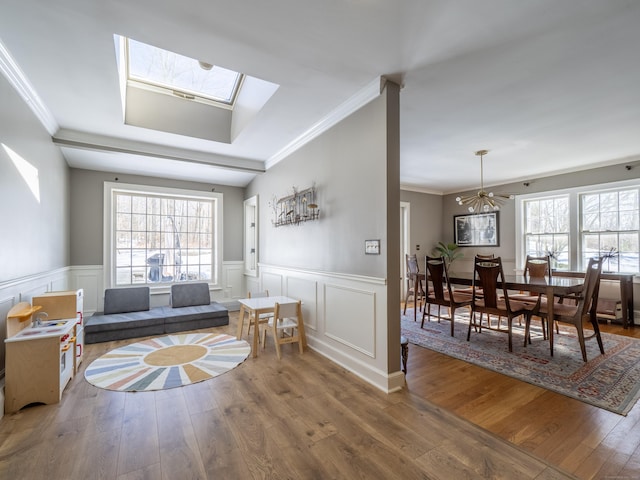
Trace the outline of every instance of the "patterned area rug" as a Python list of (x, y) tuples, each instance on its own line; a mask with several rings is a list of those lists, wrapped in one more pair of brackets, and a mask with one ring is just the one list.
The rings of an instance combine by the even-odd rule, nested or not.
[(88, 382), (97, 387), (109, 390), (124, 391), (149, 391), (173, 388), (203, 381), (227, 372), (243, 362), (252, 350), (247, 342), (225, 334), (209, 334), (181, 334), (154, 338), (117, 348), (95, 360), (85, 371), (85, 377)]
[(550, 357), (548, 341), (543, 340), (539, 322), (532, 322), (532, 344), (523, 347), (524, 326), (518, 326), (518, 320), (514, 320), (513, 335), (513, 353), (508, 352), (508, 334), (484, 329), (479, 333), (472, 330), (470, 341), (466, 340), (469, 317), (467, 313), (457, 312), (454, 337), (450, 337), (450, 321), (442, 320), (439, 324), (434, 316), (429, 323), (426, 319), (424, 329), (420, 328), (421, 314), (414, 323), (413, 310), (407, 309), (407, 314), (401, 317), (401, 333), (412, 343), (524, 381), (625, 416), (640, 397), (640, 340), (612, 334), (602, 333), (605, 355), (601, 355), (595, 339), (586, 341), (588, 362), (583, 363), (575, 328), (561, 326), (560, 333), (554, 336), (554, 356)]

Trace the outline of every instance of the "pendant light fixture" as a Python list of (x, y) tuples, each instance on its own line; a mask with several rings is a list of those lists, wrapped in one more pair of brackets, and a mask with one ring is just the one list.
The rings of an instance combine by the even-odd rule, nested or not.
[(504, 199), (513, 199), (514, 195), (502, 194), (495, 194), (492, 192), (487, 192), (484, 190), (483, 169), (483, 156), (487, 154), (489, 150), (477, 150), (475, 155), (480, 157), (480, 189), (475, 195), (467, 196), (460, 196), (456, 198), (456, 201), (459, 205), (468, 207), (469, 212), (474, 213), (484, 213), (499, 210)]

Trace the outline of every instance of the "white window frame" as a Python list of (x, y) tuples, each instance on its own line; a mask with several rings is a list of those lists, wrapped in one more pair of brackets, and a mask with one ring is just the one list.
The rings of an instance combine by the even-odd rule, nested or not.
[(582, 237), (580, 211), (580, 194), (601, 192), (608, 190), (617, 190), (631, 187), (640, 188), (640, 179), (630, 180), (562, 189), (522, 195), (517, 195), (515, 203), (516, 265), (523, 265), (526, 259), (525, 236), (525, 224), (524, 203), (528, 200), (547, 198), (562, 195), (569, 195), (570, 226), (569, 233), (569, 254), (569, 271), (583, 271), (586, 265), (582, 265)]
[[(221, 289), (220, 283), (222, 271), (223, 253), (223, 194), (216, 192), (197, 191), (148, 185), (126, 184), (118, 182), (104, 182), (104, 203), (103, 218), (104, 222), (103, 237), (103, 244), (104, 288), (112, 288), (116, 287), (116, 280), (113, 241), (114, 217), (114, 204), (113, 200), (115, 191), (136, 194), (151, 194), (190, 198), (199, 198), (213, 201), (213, 214), (215, 219), (213, 227), (214, 249), (212, 256), (211, 277), (207, 282), (211, 289)], [(154, 291), (168, 291), (171, 283), (164, 283), (156, 285), (152, 283), (144, 283)]]

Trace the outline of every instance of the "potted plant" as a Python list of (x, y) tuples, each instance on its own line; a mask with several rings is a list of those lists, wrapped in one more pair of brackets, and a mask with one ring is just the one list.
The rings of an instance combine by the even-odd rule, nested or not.
[(439, 242), (434, 249), (434, 253), (445, 258), (445, 260), (449, 266), (458, 258), (465, 256), (463, 252), (459, 250), (460, 247), (454, 243), (449, 243)]

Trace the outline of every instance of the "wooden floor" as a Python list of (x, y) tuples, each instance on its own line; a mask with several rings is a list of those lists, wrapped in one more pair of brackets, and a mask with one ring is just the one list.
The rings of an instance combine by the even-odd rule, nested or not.
[[(640, 479), (640, 401), (625, 417), (564, 396), (423, 348), (411, 345), (407, 379), (408, 388), (412, 394), (454, 413), (580, 478), (619, 480)], [(624, 329), (620, 325), (600, 324), (601, 331), (640, 338), (640, 326)]]
[[(261, 479), (356, 479), (473, 478), (542, 479), (578, 478), (621, 479), (640, 478), (640, 411), (637, 405), (626, 418), (415, 346), (410, 346), (407, 388), (388, 396), (311, 350), (299, 355), (295, 346), (287, 345), (279, 362), (271, 341), (267, 340), (267, 349), (224, 375), (191, 386), (157, 392), (121, 393), (98, 389), (85, 382), (82, 371), (94, 359), (113, 348), (133, 341), (89, 345), (81, 372), (71, 381), (60, 404), (31, 406), (0, 419), (0, 479)], [(230, 326), (210, 330), (234, 334), (237, 315), (232, 313)]]

